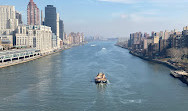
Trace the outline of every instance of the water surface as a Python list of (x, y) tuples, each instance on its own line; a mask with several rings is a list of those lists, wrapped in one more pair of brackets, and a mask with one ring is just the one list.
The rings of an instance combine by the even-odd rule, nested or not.
[[(71, 49), (33, 61), (26, 63), (2, 69), (0, 69), (0, 110), (5, 111), (95, 111), (99, 110), (108, 111), (186, 111), (188, 108), (188, 90), (187, 86), (178, 80), (169, 76), (170, 69), (165, 66), (146, 61), (131, 55), (127, 50), (114, 46), (115, 42), (93, 42), (83, 46), (75, 47)], [(98, 72), (104, 72), (109, 80), (109, 85), (97, 85), (92, 81)]]

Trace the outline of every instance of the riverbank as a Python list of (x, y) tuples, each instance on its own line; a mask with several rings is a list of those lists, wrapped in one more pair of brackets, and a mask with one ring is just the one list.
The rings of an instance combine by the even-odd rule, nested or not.
[(180, 68), (166, 61), (164, 61), (157, 59), (149, 59), (151, 58), (141, 56), (131, 51), (129, 53), (140, 58), (145, 60), (150, 61), (161, 64), (165, 65), (174, 70), (179, 70)]
[(42, 54), (35, 56), (23, 59), (15, 60), (16, 61), (11, 61), (3, 63), (0, 63), (0, 69), (3, 68), (4, 68), (16, 65), (24, 63), (35, 60), (39, 59), (43, 57), (47, 56), (60, 52), (64, 50), (70, 49), (70, 48), (82, 45), (87, 44), (85, 43), (81, 44), (77, 44), (66, 46), (60, 49), (54, 50), (53, 52), (49, 52), (44, 54)]
[(51, 52), (47, 54), (43, 54), (28, 58), (16, 60), (11, 62), (11, 61), (3, 63), (0, 64), (0, 68), (4, 68), (16, 65), (24, 63), (38, 59), (46, 56), (51, 55), (55, 53), (57, 53), (61, 51), (63, 51), (63, 49), (59, 49), (59, 50), (52, 52)]
[(184, 83), (188, 85), (188, 73), (184, 71), (171, 71), (170, 75), (175, 78), (178, 78), (179, 79)]
[[(176, 71), (184, 69), (185, 70), (184, 68), (176, 66), (177, 65), (174, 65), (167, 61), (163, 61), (158, 59), (152, 59), (145, 57), (139, 55), (134, 53), (131, 51), (130, 50), (130, 54), (131, 54), (145, 60), (150, 61), (157, 63), (162, 64), (174, 70), (178, 70)], [(178, 77), (174, 77), (177, 78), (183, 82), (184, 83), (188, 85), (188, 76), (187, 75), (183, 75), (180, 73), (179, 72), (181, 71), (177, 72)]]
[[(138, 57), (144, 60), (150, 61), (155, 63), (162, 64), (172, 69), (173, 70), (177, 71), (181, 70), (185, 70), (186, 73), (188, 73), (188, 68), (187, 70), (188, 67), (184, 66), (183, 67), (178, 65), (173, 64), (167, 61), (168, 60), (164, 60), (160, 59), (162, 60), (158, 59), (150, 59), (152, 58), (142, 56), (138, 54), (133, 51), (128, 52), (134, 56)], [(178, 74), (177, 72), (178, 76), (179, 77), (174, 77), (177, 78), (183, 82), (184, 83), (188, 85), (188, 76), (186, 75)], [(116, 44), (116, 46), (129, 50), (129, 49), (122, 46), (120, 46)], [(169, 74), (172, 75), (172, 74), (173, 73)]]

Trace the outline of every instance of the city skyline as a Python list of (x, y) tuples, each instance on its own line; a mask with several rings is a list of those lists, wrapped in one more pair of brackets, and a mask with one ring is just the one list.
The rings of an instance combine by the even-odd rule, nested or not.
[(66, 47), (71, 47), (72, 45), (76, 45), (84, 43), (84, 34), (82, 33), (81, 35), (78, 33), (74, 35), (64, 36), (64, 24), (62, 19), (60, 19), (60, 14), (56, 12), (56, 7), (53, 7), (53, 5), (48, 5), (45, 9), (45, 19), (43, 22), (43, 15), (41, 10), (41, 21), (42, 23), (40, 25), (40, 18), (39, 9), (35, 3), (31, 0), (30, 0), (27, 6), (27, 24), (22, 24), (22, 17), (21, 13), (17, 12), (15, 8), (15, 6), (9, 6), (1, 5), (0, 8), (0, 25), (1, 23), (0, 32), (0, 50), (8, 50), (22, 48), (32, 48), (36, 50), (40, 50), (41, 53), (48, 53), (65, 48)]
[[(40, 0), (34, 0), (41, 11), (42, 9), (44, 14), (44, 9), (46, 5), (53, 5), (57, 8), (57, 12), (60, 12), (60, 16), (64, 21), (65, 27), (65, 32), (72, 32), (70, 31), (79, 32), (83, 32), (87, 35), (97, 35), (107, 37), (128, 37), (131, 32), (140, 32), (138, 31), (145, 32), (158, 31), (162, 30), (163, 31), (167, 29), (168, 31), (175, 29), (182, 30), (182, 27), (188, 24), (188, 20), (186, 20), (187, 16), (186, 13), (188, 9), (186, 8), (186, 4), (188, 4), (188, 1), (183, 0), (179, 1), (174, 0), (168, 1), (170, 0), (161, 1), (163, 0), (151, 0), (153, 1), (145, 0), (114, 0), (86, 0), (78, 1), (74, 0), (64, 1), (66, 0), (59, 1), (55, 0), (51, 1), (47, 0), (48, 1)], [(0, 1), (1, 5), (14, 5), (17, 11), (18, 11), (22, 14), (24, 23), (26, 24), (27, 18), (27, 5), (30, 0), (21, 0), (19, 2), (8, 0), (4, 1)], [(18, 7), (21, 5), (22, 7)]]
[(126, 110), (133, 111), (185, 111), (188, 107), (187, 103), (188, 97), (187, 89), (188, 83), (188, 19), (187, 10), (188, 0), (93, 0), (0, 0), (0, 82), (0, 110), (7, 111), (20, 111), (24, 110), (31, 111), (96, 111), (100, 110), (107, 111), (122, 111)]

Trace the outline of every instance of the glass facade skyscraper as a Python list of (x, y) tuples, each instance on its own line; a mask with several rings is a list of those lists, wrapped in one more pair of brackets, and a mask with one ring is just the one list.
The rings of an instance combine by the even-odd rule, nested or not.
[(44, 25), (51, 27), (52, 32), (55, 34), (57, 34), (57, 30), (56, 32), (57, 28), (56, 29), (57, 25), (57, 18), (56, 7), (55, 7), (52, 5), (47, 5), (47, 7), (45, 7), (45, 20)]

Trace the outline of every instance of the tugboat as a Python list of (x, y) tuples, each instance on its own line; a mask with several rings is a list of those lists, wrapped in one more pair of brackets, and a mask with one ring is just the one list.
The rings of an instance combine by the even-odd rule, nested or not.
[(95, 79), (95, 83), (97, 84), (102, 83), (107, 83), (107, 80), (104, 73), (98, 73), (98, 74)]

